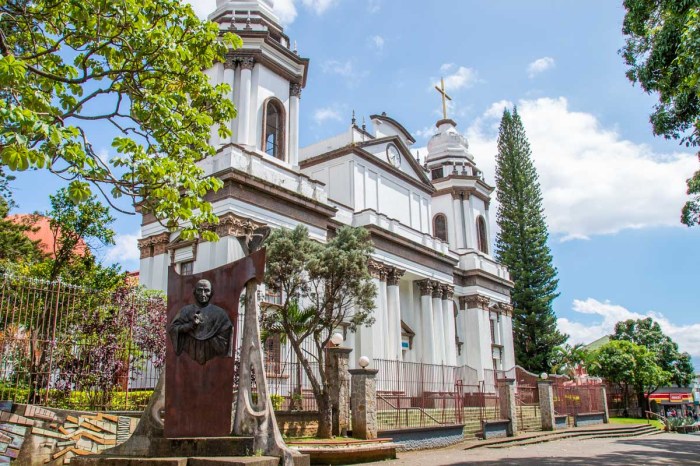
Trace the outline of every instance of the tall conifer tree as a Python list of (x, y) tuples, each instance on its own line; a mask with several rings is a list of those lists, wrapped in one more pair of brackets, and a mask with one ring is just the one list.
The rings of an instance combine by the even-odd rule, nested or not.
[(537, 174), (531, 156), (530, 146), (516, 108), (512, 113), (506, 109), (503, 114), (499, 130), (496, 174), (497, 198), (499, 202), (497, 220), (500, 230), (496, 238), (496, 253), (500, 261), (508, 267), (514, 284), (512, 295), (514, 338), (516, 363), (534, 372), (549, 371), (554, 348), (565, 342), (568, 337), (558, 331), (552, 305), (553, 300), (558, 296), (556, 270), (553, 266), (551, 252), (547, 245), (548, 233), (542, 206), (542, 197)]

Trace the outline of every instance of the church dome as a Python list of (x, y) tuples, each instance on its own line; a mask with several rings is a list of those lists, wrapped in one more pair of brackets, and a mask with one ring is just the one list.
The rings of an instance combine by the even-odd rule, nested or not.
[(439, 120), (436, 126), (438, 127), (438, 132), (432, 136), (427, 145), (428, 152), (427, 163), (437, 158), (441, 158), (449, 157), (449, 158), (473, 160), (473, 156), (468, 151), (469, 145), (467, 139), (456, 130), (456, 123), (449, 119)]

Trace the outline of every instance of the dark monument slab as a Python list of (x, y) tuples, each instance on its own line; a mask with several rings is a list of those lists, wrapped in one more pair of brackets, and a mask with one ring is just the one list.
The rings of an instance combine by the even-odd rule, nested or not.
[[(209, 271), (182, 277), (170, 267), (168, 273), (168, 305), (167, 318), (170, 336), (166, 341), (165, 417), (164, 433), (167, 438), (207, 437), (222, 437), (230, 435), (232, 431), (233, 384), (235, 367), (235, 344), (238, 332), (238, 313), (240, 294), (249, 280), (262, 281), (265, 261), (265, 250), (261, 249), (236, 262)], [(211, 298), (204, 309), (214, 309), (200, 326), (213, 322), (208, 332), (200, 332), (202, 339), (197, 341), (196, 345), (206, 345), (217, 339), (221, 340), (226, 332), (216, 332), (226, 327), (216, 309), (223, 309), (231, 322), (227, 354), (212, 355), (212, 351), (189, 349), (195, 346), (195, 332), (180, 332), (179, 343), (177, 333), (172, 327), (174, 323), (191, 320), (196, 306), (193, 291), (200, 280), (207, 280), (213, 284)], [(186, 343), (187, 339), (193, 340), (191, 344)]]

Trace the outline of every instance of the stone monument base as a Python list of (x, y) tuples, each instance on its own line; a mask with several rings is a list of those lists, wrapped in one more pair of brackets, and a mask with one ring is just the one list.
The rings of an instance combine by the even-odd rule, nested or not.
[[(127, 444), (116, 453), (105, 452), (101, 454), (73, 458), (71, 464), (77, 466), (221, 466), (227, 465), (254, 466), (277, 466), (281, 460), (277, 457), (261, 456), (261, 452), (253, 451), (254, 437), (210, 437), (208, 438), (151, 438), (146, 453), (141, 448), (130, 451)], [(308, 466), (310, 462), (308, 455), (294, 454), (294, 466)]]

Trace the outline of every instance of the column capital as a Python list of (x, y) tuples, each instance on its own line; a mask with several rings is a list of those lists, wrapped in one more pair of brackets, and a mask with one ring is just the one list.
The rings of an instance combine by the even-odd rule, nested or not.
[(442, 288), (442, 284), (436, 281), (433, 282), (432, 297), (435, 298), (442, 299), (442, 295), (443, 293)]
[(300, 98), (301, 96), (302, 88), (300, 84), (296, 83), (290, 83), (290, 97), (295, 97)]
[(488, 305), (490, 301), (487, 297), (477, 294), (472, 295), (464, 296), (459, 298), (460, 302), (460, 309), (466, 309), (477, 308), (479, 309), (488, 310)]
[(452, 285), (443, 285), (441, 286), (442, 292), (442, 299), (445, 300), (450, 300), (453, 298), (454, 294), (454, 286)]
[(387, 279), (387, 285), (390, 286), (398, 286), (398, 284), (401, 278), (405, 273), (407, 271), (393, 267), (389, 272)]
[(381, 281), (385, 281), (387, 277), (387, 267), (380, 262), (374, 260), (370, 260), (368, 264), (368, 269), (371, 276), (373, 278), (379, 279)]
[(219, 217), (219, 223), (207, 226), (208, 229), (215, 231), (220, 238), (227, 236), (232, 236), (239, 237), (252, 234), (256, 229), (265, 225), (254, 221), (248, 218), (237, 216), (231, 213), (227, 213)]
[(513, 307), (511, 304), (505, 303), (500, 303), (496, 306), (498, 306), (498, 311), (507, 316), (512, 316), (513, 312)]
[(240, 59), (239, 57), (239, 62), (242, 69), (252, 70), (255, 64), (255, 60), (254, 57), (241, 57)]
[(166, 247), (170, 241), (170, 233), (166, 232), (165, 232), (137, 240), (137, 245), (140, 251), (140, 257), (141, 259), (153, 257), (166, 252)]
[(226, 53), (224, 63), (224, 68), (227, 69), (234, 69), (236, 65), (236, 60), (235, 56), (233, 52), (230, 51)]
[(431, 295), (433, 290), (434, 282), (430, 280), (426, 279), (422, 280), (415, 281), (415, 284), (419, 286), (420, 290), (421, 296)]

